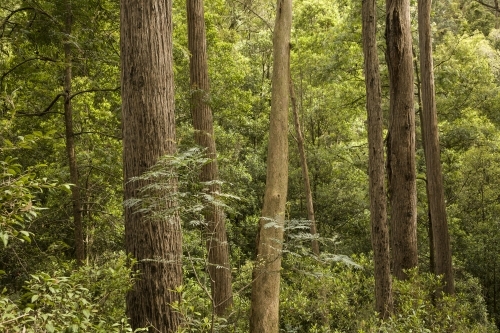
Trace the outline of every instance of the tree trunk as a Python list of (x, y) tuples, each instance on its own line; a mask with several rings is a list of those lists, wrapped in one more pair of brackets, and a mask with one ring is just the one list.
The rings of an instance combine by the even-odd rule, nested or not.
[(273, 38), (273, 63), (272, 88), (269, 142), (268, 146), (266, 186), (262, 214), (259, 224), (257, 239), (257, 260), (253, 272), (251, 303), (250, 333), (277, 333), (279, 329), (279, 297), (281, 261), (288, 179), (288, 116), (289, 94), (289, 73), (290, 67), (289, 50), (292, 15), (292, 0), (278, 0)]
[(363, 0), (362, 13), (362, 26), (364, 59), (365, 81), (367, 97), (366, 105), (368, 120), (369, 168), (370, 213), (372, 245), (374, 254), (375, 278), (375, 309), (379, 314), (381, 318), (387, 318), (393, 310), (392, 281), (390, 273), (390, 262), (389, 233), (387, 223), (387, 207), (385, 183), (383, 129), (383, 116), (381, 102), (381, 85), (376, 35), (377, 18), (376, 13), (376, 0)]
[[(418, 110), (417, 112), (419, 115), (421, 127), (422, 128), (423, 121), (423, 117), (421, 89), (421, 83), (419, 71), (419, 66), (416, 53), (414, 49), (413, 50), (414, 63), (416, 78), (415, 76), (417, 90), (416, 92), (418, 104)], [(428, 222), (427, 226), (429, 249), (429, 271), (434, 273), (434, 247), (432, 225), (432, 218), (429, 207), (429, 203), (428, 202), (427, 213)], [(429, 190), (428, 181), (429, 180), (425, 179), (426, 187), (426, 196), (429, 201)], [(424, 146), (424, 155), (425, 153), (425, 144), (424, 144), (425, 138), (421, 130), (422, 141), (422, 145)]]
[(70, 40), (72, 31), (72, 13), (71, 0), (66, 1), (65, 37), (64, 44), (65, 63), (64, 82), (64, 108), (65, 128), (66, 150), (68, 158), (70, 175), (70, 180), (73, 185), (71, 188), (72, 196), (72, 205), (74, 229), (75, 254), (78, 265), (82, 265), (85, 259), (82, 214), (82, 207), (80, 195), (78, 169), (75, 152), (71, 97), (72, 81), (72, 49)]
[[(314, 211), (312, 192), (310, 184), (309, 174), (303, 136), (300, 124), (296, 97), (295, 95), (293, 83), (290, 76), (290, 93), (292, 108), (294, 119), (294, 125), (297, 137), (297, 141), (300, 159), (300, 162), (306, 197), (306, 204), (308, 220), (310, 223), (310, 232), (313, 237), (317, 235), (316, 223)], [(313, 253), (317, 256), (320, 254), (318, 239), (313, 239), (311, 244)]]
[[(210, 90), (209, 85), (203, 0), (187, 0), (188, 34), (188, 44), (190, 53), (191, 109), (196, 143), (205, 149), (211, 162), (203, 167), (200, 176), (200, 181), (213, 183), (209, 187), (210, 194), (215, 197), (220, 191), (220, 185), (216, 182), (218, 178), (218, 167), (216, 157), (216, 147), (214, 135), (212, 111), (208, 103)], [(208, 203), (209, 207), (204, 212), (204, 216), (207, 223), (207, 236), (208, 258), (209, 265), (208, 270), (210, 278), (212, 299), (214, 310), (217, 315), (223, 315), (232, 304), (231, 273), (224, 212), (220, 206)]]
[(429, 212), (432, 230), (432, 237), (434, 253), (434, 273), (438, 275), (444, 275), (445, 286), (443, 290), (449, 294), (454, 294), (454, 284), (450, 243), (448, 230), (440, 156), (439, 136), (435, 95), (432, 53), (432, 44), (430, 20), (431, 0), (418, 0), (418, 20), (420, 55), (421, 88), (422, 92), (422, 130), (424, 151), (426, 163), (427, 187)]
[[(172, 50), (172, 2), (155, 0), (146, 2), (130, 0), (121, 0), (121, 28), (122, 102), (124, 162), (125, 199), (138, 198), (138, 189), (146, 185), (144, 181), (130, 181), (130, 178), (141, 175), (157, 162), (158, 158), (166, 154), (174, 154), (176, 150), (175, 137), (173, 69)], [(179, 215), (175, 214), (168, 214), (161, 218), (137, 213), (131, 207), (125, 207), (125, 235), (127, 252), (137, 259), (136, 269), (140, 269), (140, 276), (127, 296), (127, 313), (133, 328), (151, 326), (150, 332), (176, 332), (180, 322), (180, 314), (171, 308), (172, 303), (180, 301), (180, 295), (173, 290), (182, 284), (182, 238)], [(175, 202), (169, 201), (165, 204), (170, 208), (175, 207)], [(171, 185), (175, 188), (177, 179), (173, 179)]]
[(386, 22), (387, 62), (389, 71), (390, 89), (390, 116), (387, 159), (390, 201), (391, 205), (391, 242), (393, 265), (393, 274), (400, 279), (405, 279), (406, 275), (403, 270), (418, 266), (416, 223), (416, 181), (415, 158), (415, 128), (412, 47), (409, 0), (386, 0)]

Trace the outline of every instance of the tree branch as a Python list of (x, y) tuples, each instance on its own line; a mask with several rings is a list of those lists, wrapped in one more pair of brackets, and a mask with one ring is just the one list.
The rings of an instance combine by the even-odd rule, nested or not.
[[(46, 109), (41, 112), (37, 113), (31, 113), (19, 112), (20, 115), (25, 116), (42, 116), (49, 113), (50, 109), (52, 108), (59, 98), (65, 95), (66, 94), (61, 93), (56, 96)], [(63, 113), (56, 112), (52, 112), (55, 113), (61, 114)]]
[(111, 92), (119, 90), (121, 88), (119, 85), (118, 87), (105, 89), (91, 89), (80, 91), (71, 95), (69, 99), (71, 100), (75, 97), (81, 94), (92, 92)]
[(478, 3), (488, 8), (494, 10), (492, 11), (500, 12), (500, 9), (499, 8), (486, 3), (481, 0), (474, 0)]
[(91, 131), (81, 131), (83, 132), (73, 133), (74, 136), (76, 136), (84, 134), (96, 134), (107, 137), (113, 138), (118, 140), (122, 140), (122, 137), (104, 133), (103, 132)]
[(19, 67), (26, 63), (30, 61), (38, 60), (42, 60), (52, 62), (57, 62), (55, 61), (57, 60), (46, 57), (33, 57), (35, 58), (30, 58), (23, 61), (13, 67), (2, 74), (2, 75), (0, 78), (0, 84), (1, 84), (6, 76)]

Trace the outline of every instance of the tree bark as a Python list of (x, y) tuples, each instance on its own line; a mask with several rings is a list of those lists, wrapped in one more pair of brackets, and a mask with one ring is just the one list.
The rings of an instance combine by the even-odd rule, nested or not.
[[(310, 223), (310, 232), (313, 237), (317, 235), (316, 221), (315, 218), (314, 209), (312, 192), (310, 184), (309, 174), (303, 136), (298, 113), (297, 103), (292, 80), (290, 76), (290, 96), (294, 120), (294, 125), (297, 137), (297, 143), (299, 152), (302, 175), (306, 198), (306, 205), (308, 220)], [(317, 256), (320, 254), (319, 244), (317, 239), (313, 239), (311, 244), (313, 253)]]
[[(156, 163), (159, 157), (168, 154), (174, 154), (176, 150), (175, 135), (173, 72), (172, 47), (172, 0), (161, 1), (157, 0), (147, 1), (121, 0), (121, 83), (122, 95), (124, 185), (125, 199), (137, 198), (139, 189), (145, 185), (144, 181), (130, 181), (131, 177), (139, 176)], [(180, 314), (171, 308), (171, 304), (180, 301), (180, 295), (173, 290), (182, 284), (182, 236), (179, 216), (175, 214), (167, 214), (160, 218), (137, 213), (133, 208), (125, 207), (125, 237), (127, 252), (137, 259), (136, 268), (142, 273), (127, 296), (127, 313), (133, 328), (150, 326), (150, 332), (176, 332), (180, 322)], [(167, 208), (175, 207), (176, 203), (168, 200)], [(176, 179), (171, 179), (172, 187), (176, 188)]]
[(447, 220), (440, 157), (440, 151), (434, 80), (432, 52), (432, 42), (430, 20), (431, 0), (418, 0), (418, 20), (420, 55), (421, 88), (422, 96), (422, 131), (424, 151), (426, 163), (427, 188), (429, 211), (429, 219), (431, 223), (433, 248), (434, 252), (434, 273), (438, 275), (444, 275), (445, 284), (443, 291), (449, 294), (454, 294), (454, 284), (450, 243)]
[(279, 297), (281, 261), (288, 179), (288, 124), (290, 52), (290, 41), (292, 14), (292, 0), (278, 0), (273, 38), (273, 64), (270, 127), (267, 161), (267, 171), (266, 186), (262, 214), (259, 224), (257, 239), (257, 260), (253, 272), (251, 303), (250, 332), (255, 333), (277, 333), (279, 329)]
[[(212, 183), (207, 191), (215, 198), (220, 191), (220, 186), (217, 182), (218, 178), (218, 169), (216, 147), (214, 135), (212, 111), (208, 102), (210, 90), (209, 84), (203, 0), (187, 0), (188, 36), (188, 45), (190, 53), (191, 110), (195, 132), (195, 142), (206, 149), (207, 156), (212, 160), (202, 168), (199, 181)], [(232, 282), (224, 213), (221, 207), (210, 203), (206, 203), (209, 207), (203, 212), (207, 226), (208, 270), (210, 278), (212, 299), (214, 310), (217, 315), (223, 315), (232, 304)]]
[(72, 196), (72, 207), (74, 228), (75, 256), (78, 264), (82, 265), (85, 258), (82, 213), (82, 205), (80, 195), (78, 168), (75, 151), (73, 124), (72, 104), (71, 100), (72, 80), (72, 49), (70, 40), (72, 31), (72, 11), (71, 0), (66, 1), (66, 8), (64, 48), (65, 60), (64, 83), (64, 110), (65, 128), (66, 150), (68, 158), (70, 176), (70, 180), (73, 185), (71, 188)]
[(369, 166), (370, 215), (372, 244), (374, 255), (375, 277), (375, 309), (381, 318), (386, 318), (392, 313), (393, 307), (392, 284), (390, 269), (389, 233), (387, 223), (387, 207), (385, 183), (383, 129), (383, 116), (381, 102), (381, 81), (380, 77), (376, 35), (377, 18), (376, 13), (376, 0), (363, 0), (362, 11), (362, 26), (365, 80), (367, 99), (366, 104), (368, 120)]
[(387, 160), (391, 211), (391, 242), (393, 266), (393, 274), (400, 279), (407, 278), (403, 270), (418, 266), (416, 223), (416, 181), (415, 158), (415, 127), (412, 49), (412, 43), (410, 17), (410, 5), (409, 0), (386, 0), (386, 33), (387, 51), (386, 55), (389, 72), (390, 90), (390, 114)]

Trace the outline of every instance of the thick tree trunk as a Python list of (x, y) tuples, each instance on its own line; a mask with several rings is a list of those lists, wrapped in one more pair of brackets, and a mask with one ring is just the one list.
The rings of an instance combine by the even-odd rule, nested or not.
[(365, 80), (367, 99), (366, 105), (368, 120), (369, 168), (370, 213), (372, 245), (374, 253), (375, 279), (375, 309), (379, 314), (381, 318), (387, 318), (391, 313), (393, 309), (392, 282), (390, 271), (389, 233), (387, 223), (387, 207), (385, 183), (383, 129), (383, 116), (381, 102), (381, 85), (376, 35), (377, 18), (376, 13), (376, 0), (363, 0), (362, 13), (362, 25), (364, 60)]
[[(141, 175), (157, 162), (159, 157), (166, 154), (174, 154), (176, 150), (175, 135), (173, 72), (172, 47), (172, 2), (155, 0), (147, 1), (121, 0), (122, 115), (123, 127), (125, 199), (138, 197), (138, 189), (144, 186), (144, 182), (135, 181), (131, 182), (129, 178)], [(142, 273), (127, 296), (127, 312), (133, 328), (143, 327), (151, 325), (150, 332), (175, 332), (180, 322), (180, 314), (171, 308), (171, 304), (180, 300), (180, 295), (173, 290), (182, 284), (182, 238), (179, 215), (169, 213), (162, 218), (137, 213), (131, 208), (125, 208), (125, 231), (127, 252), (137, 259), (137, 267)], [(165, 204), (171, 208), (175, 206), (175, 202), (169, 202)], [(171, 185), (175, 188), (177, 180), (173, 179)]]
[(253, 277), (251, 303), (250, 333), (277, 333), (279, 329), (279, 297), (281, 261), (288, 177), (288, 117), (289, 95), (289, 50), (292, 15), (292, 0), (278, 0), (273, 39), (273, 62), (272, 91), (269, 140), (268, 149), (266, 187), (262, 212), (262, 217), (259, 222), (257, 241), (257, 261), (253, 271)]
[[(303, 136), (300, 123), (297, 104), (293, 83), (290, 76), (290, 96), (294, 120), (294, 125), (297, 137), (297, 143), (299, 152), (301, 169), (302, 171), (302, 177), (304, 184), (306, 199), (306, 206), (308, 219), (310, 223), (310, 232), (313, 237), (317, 235), (316, 221), (315, 218), (314, 209), (312, 192), (310, 184), (309, 174), (306, 155)], [(313, 239), (311, 244), (313, 253), (317, 256), (320, 254), (318, 239)]]
[(387, 60), (389, 72), (390, 88), (390, 116), (387, 160), (391, 209), (391, 243), (393, 266), (393, 274), (400, 279), (405, 279), (406, 275), (403, 270), (418, 266), (416, 215), (416, 181), (415, 158), (415, 128), (412, 47), (409, 0), (386, 0), (386, 24)]
[(72, 196), (72, 205), (74, 229), (75, 254), (78, 265), (82, 265), (85, 259), (83, 230), (82, 213), (82, 207), (80, 195), (78, 169), (75, 152), (71, 97), (72, 81), (72, 50), (70, 38), (72, 29), (72, 13), (71, 0), (66, 2), (66, 9), (65, 32), (66, 36), (64, 42), (65, 63), (64, 82), (64, 108), (65, 128), (66, 150), (68, 158), (70, 175), (70, 180), (73, 185), (71, 188)]
[(454, 294), (454, 283), (452, 265), (450, 242), (448, 230), (440, 156), (439, 136), (435, 95), (432, 53), (432, 44), (430, 20), (431, 0), (418, 0), (418, 20), (420, 55), (421, 86), (422, 98), (422, 134), (426, 165), (428, 203), (432, 232), (432, 238), (434, 254), (434, 273), (438, 275), (444, 275), (445, 285), (443, 289), (448, 294)]
[[(191, 55), (190, 61), (191, 107), (196, 144), (206, 148), (207, 156), (213, 160), (203, 167), (200, 176), (201, 182), (213, 182), (209, 187), (210, 194), (215, 197), (220, 191), (220, 185), (213, 181), (218, 181), (218, 167), (216, 157), (216, 147), (214, 135), (212, 111), (208, 103), (210, 90), (209, 85), (203, 0), (187, 0), (188, 34), (188, 44)], [(208, 203), (209, 207), (203, 212), (207, 223), (208, 271), (210, 276), (212, 300), (216, 315), (223, 315), (232, 304), (232, 297), (231, 274), (224, 212), (220, 206)]]

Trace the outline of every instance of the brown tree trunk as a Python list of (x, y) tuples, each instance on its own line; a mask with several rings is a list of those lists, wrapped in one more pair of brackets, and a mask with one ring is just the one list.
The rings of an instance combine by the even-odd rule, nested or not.
[(288, 177), (288, 117), (289, 95), (289, 74), (290, 66), (289, 51), (292, 15), (292, 0), (278, 0), (273, 38), (273, 61), (272, 90), (269, 141), (268, 148), (266, 186), (262, 214), (259, 224), (257, 239), (257, 260), (253, 272), (251, 303), (250, 333), (277, 333), (279, 329), (279, 297), (281, 261)]
[[(413, 49), (414, 64), (416, 77), (415, 78), (417, 90), (416, 92), (418, 104), (418, 110), (417, 112), (419, 115), (421, 127), (422, 129), (423, 119), (421, 88), (421, 82), (420, 78), (419, 67), (416, 51)], [(429, 250), (429, 271), (434, 273), (434, 248), (432, 226), (432, 222), (430, 210), (428, 203), (427, 215), (428, 219), (427, 230), (428, 234)], [(429, 199), (429, 188), (427, 179), (425, 179), (426, 187), (426, 195)], [(424, 141), (426, 140), (421, 130), (422, 145), (425, 147)]]
[(434, 273), (438, 275), (444, 275), (445, 285), (443, 290), (449, 294), (454, 294), (454, 284), (450, 243), (448, 230), (440, 156), (439, 136), (435, 95), (432, 53), (432, 44), (430, 20), (431, 0), (418, 0), (418, 20), (420, 55), (421, 86), (422, 98), (422, 130), (423, 142), (426, 165), (428, 204), (431, 224), (434, 255)]
[(73, 185), (71, 188), (72, 196), (72, 205), (74, 229), (75, 254), (78, 265), (82, 265), (85, 259), (84, 246), (83, 226), (82, 219), (82, 207), (80, 195), (78, 169), (75, 152), (71, 97), (72, 81), (72, 49), (70, 40), (72, 29), (72, 13), (71, 0), (66, 2), (65, 32), (66, 36), (64, 42), (65, 66), (64, 79), (64, 108), (65, 128), (66, 150), (68, 158), (70, 175), (70, 180)]
[(372, 244), (374, 255), (375, 277), (375, 309), (379, 314), (381, 318), (387, 318), (391, 313), (393, 309), (392, 282), (390, 271), (389, 233), (387, 223), (387, 207), (385, 183), (383, 129), (383, 116), (381, 102), (381, 85), (376, 35), (377, 20), (376, 13), (376, 0), (363, 0), (362, 13), (362, 27), (364, 58), (365, 81), (367, 98), (366, 104), (368, 120), (369, 166), (370, 215)]
[(405, 279), (406, 275), (403, 270), (417, 266), (418, 262), (416, 224), (416, 181), (415, 158), (415, 128), (412, 50), (412, 43), (410, 17), (410, 5), (409, 0), (386, 0), (386, 22), (387, 62), (389, 71), (390, 89), (390, 115), (387, 160), (391, 209), (391, 243), (393, 266), (393, 274), (400, 279)]
[[(191, 107), (196, 143), (202, 147), (206, 148), (206, 152), (211, 161), (203, 167), (200, 176), (200, 181), (213, 183), (209, 187), (210, 194), (215, 197), (220, 191), (220, 185), (216, 182), (218, 178), (218, 167), (216, 157), (216, 147), (214, 135), (212, 111), (208, 103), (210, 90), (209, 85), (203, 0), (187, 0), (188, 36), (188, 44), (191, 55), (190, 61)], [(209, 207), (203, 212), (207, 225), (208, 270), (210, 278), (213, 307), (217, 315), (223, 315), (232, 304), (232, 297), (231, 274), (224, 212), (220, 206), (208, 203)]]
[[(300, 123), (296, 98), (293, 83), (290, 76), (290, 96), (294, 120), (294, 125), (297, 137), (297, 143), (299, 152), (302, 175), (306, 197), (306, 204), (308, 219), (310, 223), (310, 232), (312, 236), (316, 236), (317, 232), (312, 193), (310, 183), (309, 174), (303, 136)], [(313, 239), (311, 244), (313, 253), (317, 256), (320, 254), (318, 239)]]
[[(121, 74), (124, 162), (125, 199), (138, 198), (138, 189), (144, 186), (145, 182), (135, 181), (131, 182), (129, 178), (139, 176), (155, 164), (160, 156), (167, 154), (174, 154), (176, 150), (175, 137), (173, 69), (172, 50), (172, 2), (156, 0), (149, 1), (121, 0)], [(125, 235), (127, 252), (137, 259), (136, 268), (142, 273), (127, 296), (127, 313), (133, 328), (151, 326), (150, 332), (176, 332), (180, 322), (180, 314), (171, 308), (172, 303), (180, 301), (180, 295), (173, 290), (182, 284), (182, 236), (179, 216), (175, 214), (166, 214), (162, 217), (140, 214), (129, 207), (125, 207)], [(166, 201), (167, 208), (175, 208), (175, 202)], [(171, 185), (175, 188), (176, 180), (172, 178)]]

